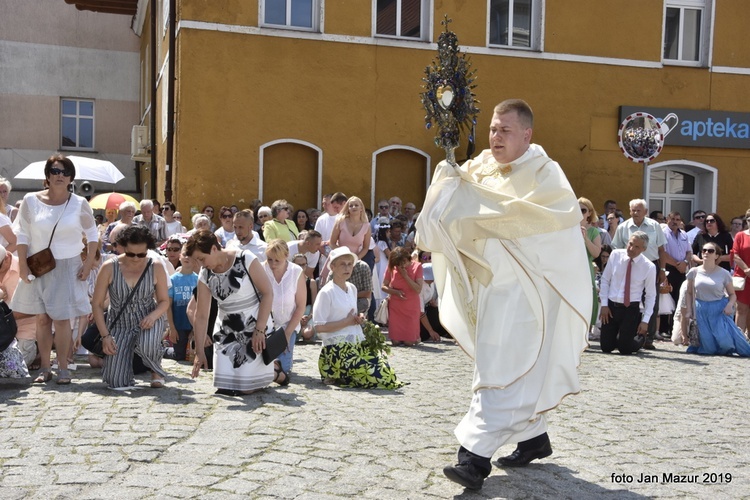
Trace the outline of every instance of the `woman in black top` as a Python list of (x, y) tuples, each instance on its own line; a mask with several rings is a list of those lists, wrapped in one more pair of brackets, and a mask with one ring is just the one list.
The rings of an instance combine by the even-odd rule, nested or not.
[(706, 216), (705, 223), (705, 229), (698, 234), (695, 239), (692, 246), (693, 256), (693, 260), (696, 265), (703, 265), (701, 250), (705, 243), (712, 242), (717, 244), (722, 251), (722, 255), (718, 260), (718, 264), (727, 271), (731, 271), (729, 253), (733, 246), (733, 239), (724, 222), (716, 213), (710, 213)]

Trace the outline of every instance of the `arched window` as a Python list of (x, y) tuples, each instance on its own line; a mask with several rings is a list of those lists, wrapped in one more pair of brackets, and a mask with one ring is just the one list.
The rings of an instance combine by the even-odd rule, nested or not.
[(649, 212), (656, 210), (662, 211), (666, 216), (669, 212), (678, 211), (682, 216), (683, 220), (690, 221), (693, 211), (700, 209), (710, 212), (715, 210), (716, 204), (717, 178), (717, 170), (713, 167), (695, 162), (684, 160), (656, 163), (647, 167), (646, 191), (649, 204)]
[(285, 199), (297, 209), (305, 209), (318, 206), (321, 195), (320, 189), (321, 183), (323, 154), (321, 148), (309, 142), (293, 139), (280, 139), (263, 144), (260, 149), (259, 167), (258, 198), (262, 200), (265, 205), (270, 205), (274, 200)]
[(379, 149), (372, 154), (371, 210), (377, 212), (375, 205), (379, 199), (388, 199), (395, 195), (401, 198), (403, 203), (412, 202), (420, 209), (425, 197), (431, 178), (430, 162), (432, 158), (426, 153), (413, 147), (402, 145), (393, 145)]

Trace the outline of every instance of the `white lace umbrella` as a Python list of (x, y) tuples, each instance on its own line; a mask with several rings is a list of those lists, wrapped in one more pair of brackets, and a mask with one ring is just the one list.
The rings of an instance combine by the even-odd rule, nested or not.
[[(77, 180), (83, 180), (96, 181), (114, 184), (123, 179), (124, 175), (120, 172), (114, 164), (108, 161), (85, 157), (77, 156), (68, 156), (75, 166)], [(30, 164), (14, 177), (18, 179), (45, 180), (44, 169), (46, 161), (38, 161)]]

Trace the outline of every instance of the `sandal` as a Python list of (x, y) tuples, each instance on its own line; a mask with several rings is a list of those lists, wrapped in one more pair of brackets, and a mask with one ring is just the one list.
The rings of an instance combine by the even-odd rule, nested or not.
[(57, 376), (56, 383), (59, 385), (67, 385), (71, 383), (71, 378), (70, 371), (67, 369), (60, 369), (58, 373), (58, 378)]
[(156, 378), (151, 380), (150, 385), (151, 388), (163, 388), (165, 385), (165, 380), (162, 378)]
[(45, 368), (40, 371), (38, 375), (34, 380), (33, 383), (45, 383), (51, 380), (52, 376), (51, 372), (49, 368)]
[[(276, 363), (274, 366), (274, 370), (275, 374), (274, 381), (276, 383), (280, 386), (285, 386), (289, 385), (290, 381), (290, 375), (282, 369), (280, 365)], [(281, 374), (285, 375), (284, 378), (281, 382), (279, 379)]]

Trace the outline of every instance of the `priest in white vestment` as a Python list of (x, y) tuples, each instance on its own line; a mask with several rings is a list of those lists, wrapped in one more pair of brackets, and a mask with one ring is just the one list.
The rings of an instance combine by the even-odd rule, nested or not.
[(490, 148), (458, 168), (446, 162), (439, 164), (417, 224), (419, 249), (431, 251), (434, 275), (438, 290), (441, 322), (474, 361), (473, 398), (468, 412), (454, 432), (460, 444), (457, 465), (444, 468), (447, 477), (471, 489), (480, 489), (491, 469), (490, 458), (505, 443), (519, 443), (514, 453), (495, 462), (504, 467), (521, 466), (552, 454), (544, 413), (556, 407), (566, 395), (580, 392), (577, 368), (585, 348), (591, 304), (589, 264), (580, 227), (581, 215), (577, 198), (560, 166), (548, 157), (542, 148), (531, 143), (533, 113), (523, 100), (507, 100), (495, 107), (490, 129)]

